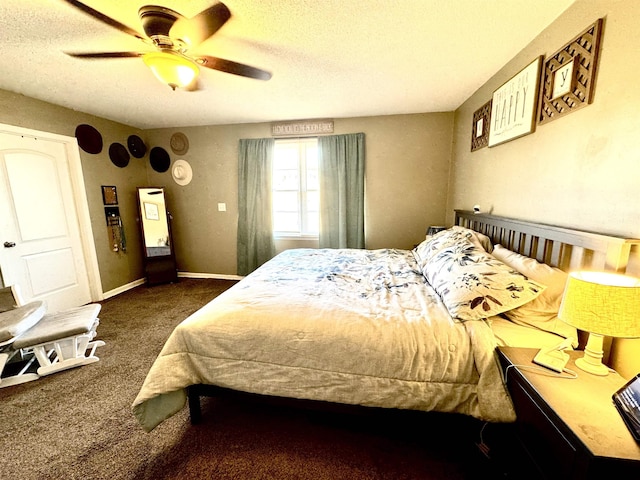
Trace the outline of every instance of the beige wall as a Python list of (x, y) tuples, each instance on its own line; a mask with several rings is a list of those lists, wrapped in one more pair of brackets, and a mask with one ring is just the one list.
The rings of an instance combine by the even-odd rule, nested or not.
[[(453, 209), (470, 207), (479, 203), (484, 210), (492, 209), (495, 214), (635, 238), (640, 238), (640, 205), (636, 193), (640, 185), (640, 149), (637, 144), (640, 131), (640, 89), (637, 84), (640, 73), (640, 56), (636, 52), (640, 37), (636, 22), (640, 16), (640, 3), (635, 0), (614, 1), (579, 0), (484, 85), (456, 111), (452, 171), (447, 214), (451, 223)], [(492, 92), (539, 55), (550, 56), (601, 16), (605, 18), (600, 61), (593, 104), (537, 128), (534, 133), (501, 145), (470, 153), (472, 113), (492, 97)], [(624, 361), (618, 360), (616, 367), (628, 376), (640, 371), (640, 341), (625, 341), (616, 354), (624, 350)]]
[[(144, 278), (135, 192), (137, 186), (166, 186), (168, 207), (174, 218), (173, 229), (179, 271), (220, 275), (236, 275), (237, 185), (237, 149), (239, 138), (270, 137), (270, 123), (180, 128), (189, 137), (190, 149), (182, 158), (192, 163), (194, 179), (188, 186), (178, 186), (171, 178), (170, 171), (159, 173), (149, 167), (149, 149), (159, 145), (169, 152), (173, 161), (179, 158), (170, 150), (169, 141), (175, 129), (144, 131), (12, 93), (0, 90), (0, 123), (65, 135), (73, 137), (78, 124), (87, 123), (97, 128), (103, 136), (104, 150), (96, 156), (80, 151), (103, 290), (107, 292)], [(453, 129), (453, 113), (436, 113), (342, 119), (335, 119), (335, 133), (365, 132), (366, 136), (366, 244), (368, 248), (410, 248), (421, 240), (428, 225), (444, 222)], [(128, 248), (126, 253), (110, 251), (100, 185), (115, 185), (118, 190), (120, 212), (123, 219)], [(118, 168), (109, 160), (108, 147), (113, 142), (126, 143), (128, 135), (140, 135), (149, 148), (143, 159), (132, 158), (127, 168)], [(217, 211), (217, 203), (226, 203), (227, 212)]]
[[(640, 126), (640, 90), (636, 84), (640, 72), (640, 57), (635, 52), (640, 36), (636, 21), (640, 16), (640, 4), (634, 0), (618, 1), (581, 0), (577, 2), (563, 15), (471, 97), (456, 111), (455, 126), (454, 163), (448, 213), (450, 220), (453, 208), (470, 208), (476, 203), (496, 214), (632, 237), (640, 237), (640, 205), (629, 192), (637, 191), (640, 172), (638, 137)], [(491, 98), (493, 91), (539, 55), (550, 56), (599, 17), (606, 17), (594, 101), (587, 107), (537, 128), (534, 133), (495, 147), (470, 153), (471, 124), (473, 112)]]
[[(410, 248), (423, 239), (426, 227), (431, 224), (441, 224), (444, 220), (453, 127), (453, 113), (427, 114), (335, 119), (335, 134), (362, 132), (366, 134), (365, 226), (366, 248)], [(189, 139), (189, 151), (180, 158), (187, 160), (193, 168), (193, 180), (188, 186), (177, 186), (169, 173), (149, 172), (150, 185), (167, 187), (167, 202), (173, 217), (173, 230), (179, 271), (233, 275), (236, 271), (237, 187), (237, 148), (239, 139), (270, 137), (270, 123), (154, 130), (145, 132), (152, 144), (161, 146), (171, 153), (172, 161), (179, 158), (170, 151), (170, 136), (176, 131), (182, 131)], [(217, 203), (226, 203), (227, 212), (218, 212)]]
[[(104, 146), (100, 154), (92, 155), (80, 150), (84, 178), (103, 291), (107, 292), (143, 277), (139, 228), (136, 220), (137, 207), (135, 197), (135, 187), (146, 182), (146, 174), (145, 159), (132, 159), (126, 168), (118, 168), (109, 160), (108, 149), (112, 142), (126, 143), (128, 136), (133, 134), (142, 135), (140, 131), (131, 127), (57, 106), (24, 96), (0, 90), (0, 123), (74, 137), (76, 125), (84, 123), (92, 125), (102, 134)], [(101, 185), (116, 185), (118, 194), (119, 206), (129, 247), (127, 253), (114, 253), (110, 248), (106, 226), (102, 196)]]

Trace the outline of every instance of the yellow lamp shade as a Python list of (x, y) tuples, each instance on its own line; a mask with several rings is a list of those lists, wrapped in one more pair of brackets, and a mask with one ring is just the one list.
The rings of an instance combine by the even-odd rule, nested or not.
[(607, 376), (610, 370), (602, 363), (603, 353), (603, 336), (622, 337), (631, 338), (640, 336), (640, 279), (617, 274), (600, 272), (574, 272), (569, 275), (558, 317), (569, 324), (589, 333), (584, 355), (575, 362), (580, 369), (595, 375)]
[(174, 90), (177, 88), (182, 88), (191, 84), (199, 72), (199, 67), (191, 60), (177, 53), (167, 51), (162, 52), (156, 52), (145, 54), (143, 60), (157, 78), (162, 82), (169, 85)]
[(618, 274), (601, 272), (574, 272), (569, 275), (562, 303), (559, 314), (559, 318), (581, 330), (607, 336), (632, 338), (640, 336), (640, 279)]

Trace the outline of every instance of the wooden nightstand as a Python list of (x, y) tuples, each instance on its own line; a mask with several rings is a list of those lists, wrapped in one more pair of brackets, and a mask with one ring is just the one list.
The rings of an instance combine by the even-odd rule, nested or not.
[(625, 383), (625, 379), (616, 373), (601, 377), (584, 372), (575, 366), (574, 361), (584, 352), (570, 352), (571, 359), (567, 367), (577, 373), (578, 379), (562, 379), (518, 367), (536, 365), (531, 362), (538, 349), (499, 347), (497, 352), (518, 417), (514, 429), (518, 439), (527, 454), (539, 470), (541, 478), (583, 479), (592, 478), (640, 478), (640, 445), (634, 440), (612, 402), (611, 395)]

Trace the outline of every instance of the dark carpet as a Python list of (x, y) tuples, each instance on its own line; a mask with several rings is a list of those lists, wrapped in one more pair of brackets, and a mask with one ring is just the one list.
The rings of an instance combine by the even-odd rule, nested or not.
[(323, 408), (305, 403), (243, 395), (232, 395), (203, 399), (203, 423), (190, 426), (187, 408), (163, 423), (150, 433), (144, 433), (131, 414), (131, 405), (151, 365), (171, 331), (179, 322), (233, 284), (230, 280), (182, 279), (177, 283), (150, 287), (142, 286), (103, 302), (97, 338), (107, 343), (97, 351), (100, 362), (55, 374), (26, 384), (0, 389), (0, 478), (15, 479), (311, 479), (381, 480), (495, 478), (501, 477), (475, 447), (482, 423), (463, 416), (359, 408), (345, 409), (330, 405)]

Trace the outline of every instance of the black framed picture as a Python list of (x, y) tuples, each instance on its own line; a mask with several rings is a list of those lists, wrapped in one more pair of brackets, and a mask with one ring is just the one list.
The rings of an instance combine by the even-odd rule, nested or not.
[(103, 204), (106, 205), (117, 205), (118, 203), (116, 186), (102, 186), (102, 190)]

